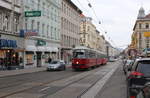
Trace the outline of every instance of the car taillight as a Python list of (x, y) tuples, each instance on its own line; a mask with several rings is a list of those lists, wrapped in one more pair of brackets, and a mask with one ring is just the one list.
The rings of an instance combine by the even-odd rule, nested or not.
[(137, 98), (134, 96), (130, 96), (130, 98)]
[(139, 78), (143, 76), (144, 76), (144, 74), (139, 72), (134, 71), (132, 72), (131, 72), (129, 77), (127, 78), (134, 78), (134, 77), (138, 78), (139, 76)]

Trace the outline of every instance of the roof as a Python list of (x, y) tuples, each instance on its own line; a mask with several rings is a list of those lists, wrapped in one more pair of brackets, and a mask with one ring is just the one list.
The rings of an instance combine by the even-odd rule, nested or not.
[(67, 2), (80, 14), (82, 14), (82, 11), (70, 0), (64, 0)]
[(143, 18), (145, 19), (149, 18), (150, 20), (150, 14), (147, 15)]

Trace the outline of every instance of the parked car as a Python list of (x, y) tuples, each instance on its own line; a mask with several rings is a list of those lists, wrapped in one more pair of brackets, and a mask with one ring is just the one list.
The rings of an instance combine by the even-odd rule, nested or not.
[(48, 64), (47, 69), (47, 71), (54, 70), (65, 70), (66, 69), (66, 65), (64, 61), (62, 60), (56, 60), (52, 61), (52, 62)]
[(148, 83), (143, 87), (142, 88), (137, 95), (136, 98), (150, 98), (150, 83)]
[(138, 95), (137, 91), (138, 91), (140, 86), (144, 86), (147, 82), (150, 82), (150, 58), (140, 58), (142, 59), (138, 59), (134, 62), (133, 66), (128, 69), (130, 72), (127, 77), (127, 89), (128, 93), (126, 94), (128, 94), (128, 98), (136, 98), (137, 93)]
[(123, 69), (125, 76), (126, 74), (127, 73), (129, 68), (133, 65), (134, 61), (135, 60), (127, 60), (125, 64), (123, 65)]

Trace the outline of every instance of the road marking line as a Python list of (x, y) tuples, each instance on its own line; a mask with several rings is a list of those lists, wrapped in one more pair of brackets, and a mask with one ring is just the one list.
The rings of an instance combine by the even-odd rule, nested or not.
[(41, 92), (46, 90), (50, 88), (51, 87), (46, 87), (42, 89), (38, 92)]
[(79, 98), (95, 98), (95, 97), (98, 93), (103, 87), (105, 84), (110, 78), (116, 70), (118, 68), (119, 64), (117, 65), (116, 65), (114, 69), (113, 69), (101, 79), (92, 87), (84, 94)]

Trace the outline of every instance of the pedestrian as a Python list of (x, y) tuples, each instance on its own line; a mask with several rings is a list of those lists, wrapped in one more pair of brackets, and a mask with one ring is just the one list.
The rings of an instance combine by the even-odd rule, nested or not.
[(48, 61), (48, 63), (51, 63), (52, 60), (49, 56)]

